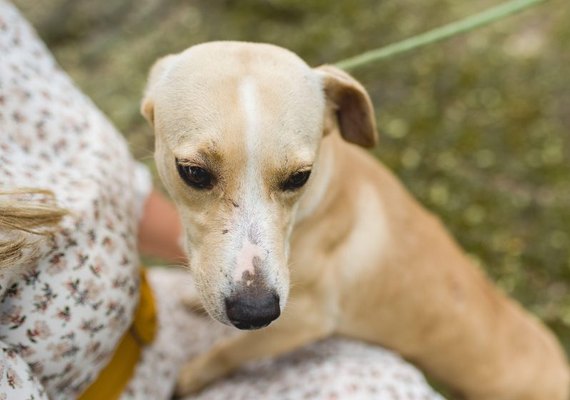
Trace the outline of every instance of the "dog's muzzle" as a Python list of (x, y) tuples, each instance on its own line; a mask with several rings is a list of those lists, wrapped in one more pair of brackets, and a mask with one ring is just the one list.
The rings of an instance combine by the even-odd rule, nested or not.
[(262, 291), (251, 291), (244, 289), (236, 292), (229, 297), (225, 299), (226, 313), (229, 320), (236, 328), (244, 330), (251, 330), (265, 327), (280, 316), (280, 312), (279, 297), (276, 292), (272, 290)]

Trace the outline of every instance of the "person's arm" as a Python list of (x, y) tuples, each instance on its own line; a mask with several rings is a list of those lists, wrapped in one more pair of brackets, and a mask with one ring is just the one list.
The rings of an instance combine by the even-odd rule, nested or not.
[(139, 225), (139, 232), (138, 237), (139, 249), (142, 254), (149, 256), (158, 257), (170, 262), (178, 264), (182, 264), (186, 262), (186, 257), (180, 245), (180, 240), (182, 229), (178, 213), (173, 203), (158, 191), (153, 190), (146, 200), (144, 206), (142, 218)]

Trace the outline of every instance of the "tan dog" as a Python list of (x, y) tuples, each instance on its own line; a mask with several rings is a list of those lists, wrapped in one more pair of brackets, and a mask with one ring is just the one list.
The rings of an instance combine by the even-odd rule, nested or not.
[(141, 110), (156, 131), (156, 162), (162, 179), (179, 208), (183, 222), (189, 261), (203, 305), (214, 319), (244, 329), (261, 328), (283, 314), (272, 326), (218, 344), (214, 349), (188, 363), (180, 376), (178, 392), (182, 394), (197, 390), (253, 359), (275, 356), (336, 333), (374, 343), (393, 349), (467, 398), (481, 400), (568, 400), (569, 380), (566, 358), (555, 338), (543, 325), (495, 288), (450, 237), (438, 219), (422, 208), (387, 169), (352, 143), (367, 147), (376, 144), (375, 120), (370, 99), (361, 85), (346, 73), (329, 66), (312, 69), (291, 52), (271, 45), (228, 42), (216, 42), (193, 47), (179, 54), (163, 58), (154, 65)]

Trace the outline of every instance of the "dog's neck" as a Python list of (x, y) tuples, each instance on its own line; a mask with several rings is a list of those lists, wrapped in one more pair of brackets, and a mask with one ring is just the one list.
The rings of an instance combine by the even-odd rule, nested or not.
[(318, 157), (313, 167), (315, 175), (311, 177), (311, 186), (307, 187), (300, 202), (294, 226), (290, 236), (291, 251), (290, 255), (291, 269), (291, 281), (295, 283), (294, 290), (300, 290), (307, 285), (312, 286), (315, 282), (323, 280), (323, 273), (322, 268), (333, 268), (329, 263), (322, 263), (306, 268), (302, 267), (316, 259), (326, 257), (335, 251), (336, 247), (343, 242), (342, 238), (350, 233), (351, 225), (354, 221), (351, 208), (347, 201), (351, 201), (347, 193), (351, 188), (342, 182), (346, 178), (347, 158), (346, 151), (348, 146), (337, 132), (332, 132), (323, 139)]
[(314, 215), (325, 205), (332, 194), (330, 189), (334, 189), (334, 182), (336, 175), (336, 168), (338, 168), (338, 153), (337, 149), (339, 144), (337, 142), (342, 140), (336, 132), (332, 132), (323, 138), (315, 164), (313, 167), (313, 176), (311, 176), (311, 181), (299, 204), (295, 221), (295, 225)]

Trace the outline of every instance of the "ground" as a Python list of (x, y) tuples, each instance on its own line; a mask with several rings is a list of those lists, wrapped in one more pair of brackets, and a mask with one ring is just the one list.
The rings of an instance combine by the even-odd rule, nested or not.
[[(521, 14), (477, 31), (354, 71), (354, 75), (366, 86), (375, 102), (381, 141), (374, 154), (394, 170), (420, 201), (440, 216), (461, 244), (501, 287), (549, 325), (570, 352), (570, 23), (570, 8), (566, 0), (552, 0)], [(32, 22), (64, 68), (128, 138), (134, 155), (152, 168), (152, 134), (138, 110), (148, 69), (156, 58), (200, 42), (223, 39), (271, 42), (294, 50), (312, 65), (331, 63), (372, 48), (382, 46), (495, 5), (500, 0), (464, 1), (442, 0), (364, 0), (346, 1), (310, 0), (227, 0), (194, 1), (174, 0), (43, 0), (16, 0), (17, 4)]]

